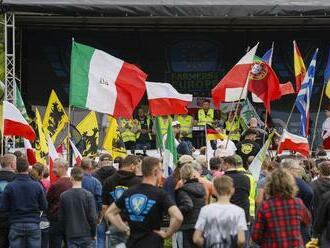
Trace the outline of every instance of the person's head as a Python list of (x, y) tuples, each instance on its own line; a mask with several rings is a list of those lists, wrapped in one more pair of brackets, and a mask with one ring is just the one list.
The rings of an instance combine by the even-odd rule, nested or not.
[(194, 171), (194, 173), (193, 173), (195, 178), (197, 178), (201, 177), (203, 170), (202, 165), (196, 161), (193, 161), (191, 164), (192, 167)]
[(91, 172), (92, 170), (92, 159), (88, 158), (83, 158), (81, 161), (81, 165), (80, 163), (81, 169), (85, 172)]
[(293, 159), (289, 158), (287, 159), (283, 159), (281, 162), (281, 168), (282, 168), (289, 171), (294, 177), (301, 177), (301, 172), (302, 168), (299, 164), (299, 161), (297, 159)]
[(237, 154), (233, 155), (234, 159), (235, 157), (236, 163), (236, 167), (243, 167), (243, 161), (241, 156)]
[(258, 126), (258, 121), (255, 117), (251, 117), (253, 118), (250, 118), (249, 123), (249, 127), (252, 128), (257, 128)]
[(14, 152), (14, 154), (16, 157), (17, 158), (25, 158), (25, 155), (20, 151), (18, 150)]
[(18, 158), (16, 163), (17, 171), (18, 173), (22, 173), (26, 174), (28, 173), (29, 165), (27, 160), (23, 158)]
[(218, 196), (219, 197), (223, 196), (227, 196), (231, 197), (234, 193), (234, 184), (232, 178), (228, 176), (224, 175), (220, 177), (216, 177), (213, 182), (213, 185), (215, 189)]
[(54, 160), (53, 169), (53, 174), (59, 177), (61, 177), (66, 176), (69, 165), (68, 163), (65, 159), (61, 158), (57, 158)]
[(196, 162), (200, 164), (203, 168), (207, 168), (208, 167), (208, 163), (207, 159), (205, 155), (200, 155), (196, 157)]
[(49, 176), (49, 171), (48, 167), (44, 167), (43, 176), (44, 179), (47, 179)]
[(139, 156), (135, 155), (128, 155), (122, 160), (120, 165), (119, 170), (122, 170), (130, 172), (135, 173), (138, 165), (140, 162), (141, 161)]
[(44, 169), (44, 165), (40, 163), (35, 163), (32, 167), (29, 173), (32, 179), (37, 180), (37, 181), (42, 179), (43, 177)]
[(210, 166), (210, 169), (213, 171), (219, 171), (221, 168), (222, 163), (222, 159), (220, 157), (216, 156), (214, 157), (212, 157), (209, 162)]
[(321, 159), (327, 159), (327, 152), (325, 150), (321, 149), (322, 150), (317, 151), (316, 156), (316, 158)]
[(72, 168), (70, 175), (70, 178), (73, 183), (78, 182), (78, 183), (81, 182), (84, 176), (84, 172), (82, 168), (75, 166), (77, 167)]
[(142, 172), (144, 179), (148, 179), (152, 181), (154, 185), (157, 185), (162, 175), (162, 167), (159, 159), (154, 157), (145, 157), (142, 162)]
[(145, 109), (143, 107), (139, 107), (138, 110), (138, 116), (141, 117), (145, 117), (146, 115)]
[(13, 171), (16, 171), (16, 165), (17, 159), (15, 155), (13, 154), (5, 154), (1, 159), (1, 166), (4, 170), (5, 169)]
[(280, 167), (280, 164), (278, 162), (274, 161), (270, 161), (269, 159), (265, 159), (263, 163), (262, 164), (262, 169), (265, 175), (267, 176), (271, 174), (275, 169)]
[(224, 171), (228, 171), (227, 170), (236, 168), (237, 164), (236, 159), (234, 156), (227, 156), (229, 157), (224, 157)]
[(172, 125), (174, 136), (178, 136), (176, 135), (180, 134), (181, 130), (181, 126), (180, 122), (176, 121), (174, 121), (173, 120)]
[(245, 135), (245, 140), (255, 141), (257, 137), (258, 133), (255, 129), (251, 128), (250, 128), (246, 130)]
[(203, 101), (202, 105), (202, 109), (206, 111), (208, 111), (210, 108), (210, 101), (206, 99), (206, 100)]
[(278, 197), (284, 199), (289, 199), (295, 196), (295, 195), (297, 191), (297, 187), (294, 178), (287, 170), (280, 168), (275, 170), (271, 173), (271, 174), (267, 179), (265, 188), (266, 194), (270, 197)]
[(321, 162), (318, 167), (319, 168), (320, 176), (323, 177), (330, 177), (330, 161), (324, 161), (326, 162)]
[(206, 146), (202, 146), (201, 148), (200, 146), (200, 155), (206, 155), (206, 148), (207, 150)]
[(194, 176), (194, 170), (191, 164), (187, 164), (183, 166), (180, 170), (180, 176), (183, 181), (184, 182), (185, 182), (193, 178)]
[(119, 157), (119, 156), (115, 158), (114, 161), (114, 166), (118, 168), (119, 170), (121, 168), (121, 164), (123, 160), (123, 157)]
[(327, 118), (330, 117), (330, 106), (327, 106), (325, 110), (325, 114)]
[(100, 168), (106, 166), (112, 166), (113, 164), (113, 160), (112, 156), (108, 153), (104, 153), (100, 155), (99, 158), (98, 167)]

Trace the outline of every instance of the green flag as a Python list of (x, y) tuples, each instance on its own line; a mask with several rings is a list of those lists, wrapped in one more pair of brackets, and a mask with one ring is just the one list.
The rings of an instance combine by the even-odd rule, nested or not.
[(156, 145), (158, 149), (162, 150), (164, 149), (163, 144), (162, 136), (159, 122), (159, 117), (157, 117), (155, 118), (156, 132)]
[(17, 86), (18, 85), (14, 85), (16, 86), (16, 104), (15, 105), (19, 111), (20, 111), (22, 115), (26, 120), (29, 124), (31, 121), (31, 120), (27, 113), (25, 105), (22, 98), (21, 93), (18, 87)]
[(163, 163), (164, 167), (165, 177), (169, 176), (174, 169), (178, 160), (178, 155), (175, 142), (175, 139), (171, 123), (169, 123), (166, 137), (165, 144), (165, 149), (163, 157)]

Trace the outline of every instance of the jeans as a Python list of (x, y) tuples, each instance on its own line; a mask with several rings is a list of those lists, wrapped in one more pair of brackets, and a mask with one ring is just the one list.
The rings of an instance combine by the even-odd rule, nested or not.
[(105, 248), (106, 240), (106, 236), (107, 226), (105, 220), (103, 219), (101, 223), (98, 225), (97, 226), (97, 236), (96, 247), (99, 248)]
[(49, 246), (49, 228), (45, 228), (47, 229), (41, 229), (41, 248), (48, 248)]
[(95, 240), (91, 237), (82, 237), (78, 238), (71, 238), (67, 239), (67, 247), (70, 248), (95, 248)]
[(126, 247), (125, 244), (127, 240), (128, 237), (127, 236), (125, 233), (119, 231), (115, 226), (111, 225), (109, 228), (108, 244), (108, 248), (115, 248), (120, 244), (124, 244), (120, 247)]
[(9, 237), (10, 247), (13, 248), (31, 248), (40, 247), (41, 245), (41, 231), (38, 223), (15, 223), (10, 225)]
[(49, 248), (60, 248), (62, 247), (62, 243), (64, 240), (64, 235), (61, 227), (60, 226), (59, 222), (55, 221), (50, 221), (49, 234)]

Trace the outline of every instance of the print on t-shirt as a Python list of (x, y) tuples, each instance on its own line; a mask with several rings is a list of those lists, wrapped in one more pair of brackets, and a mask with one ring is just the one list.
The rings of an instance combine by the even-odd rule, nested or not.
[(115, 191), (110, 192), (110, 194), (114, 201), (115, 201), (121, 197), (124, 192), (124, 191), (128, 189), (128, 187), (122, 186), (116, 186), (114, 190)]
[(143, 222), (145, 217), (156, 202), (156, 201), (148, 199), (147, 195), (141, 194), (134, 194), (129, 197), (125, 197), (125, 206), (128, 212), (130, 220), (134, 222)]

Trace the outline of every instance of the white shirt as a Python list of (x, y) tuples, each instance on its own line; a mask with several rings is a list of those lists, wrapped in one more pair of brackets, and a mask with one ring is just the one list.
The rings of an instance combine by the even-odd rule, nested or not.
[(323, 122), (322, 127), (322, 138), (324, 139), (328, 139), (326, 138), (330, 137), (330, 117), (329, 117)]
[(227, 148), (225, 148), (227, 143), (227, 139), (223, 139), (225, 140), (217, 140), (217, 150), (215, 152), (215, 156), (224, 157), (229, 156), (233, 156), (235, 153), (237, 149), (233, 141), (229, 140), (228, 143)]

